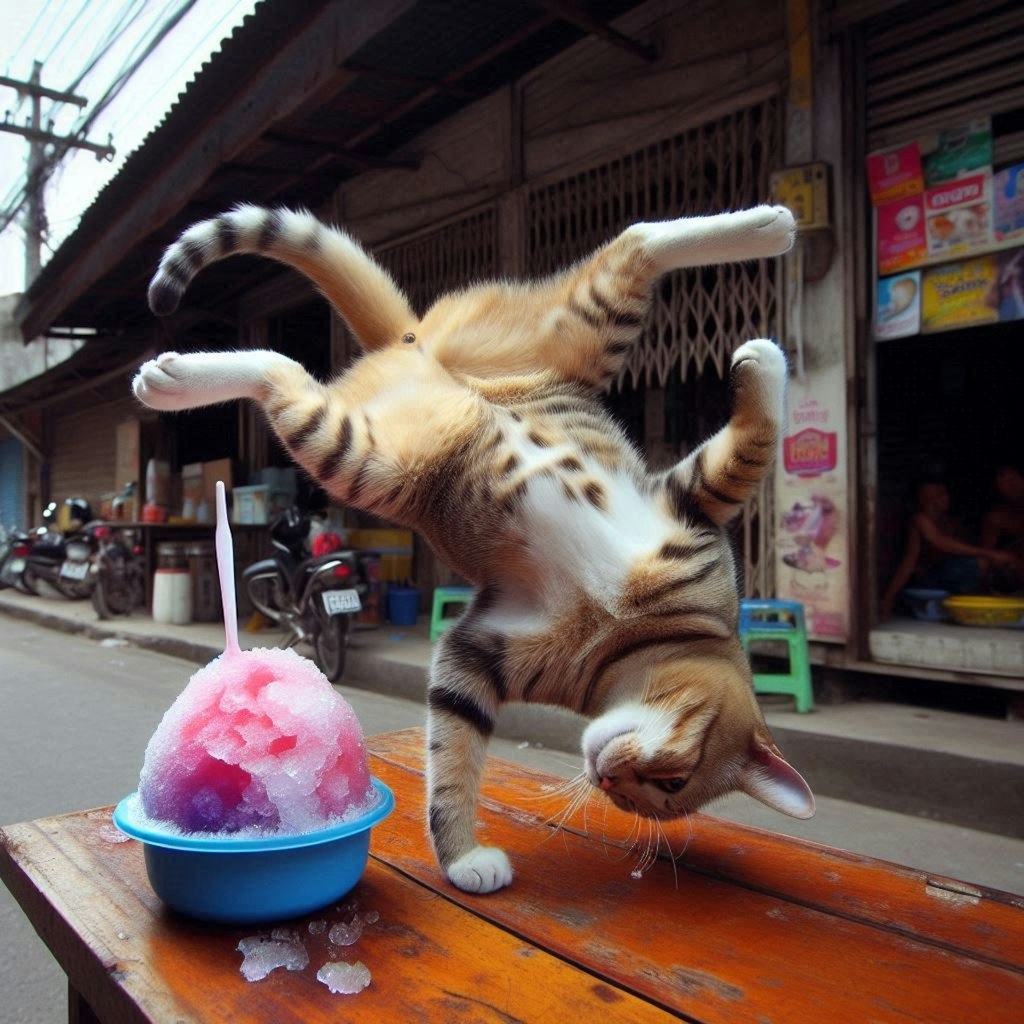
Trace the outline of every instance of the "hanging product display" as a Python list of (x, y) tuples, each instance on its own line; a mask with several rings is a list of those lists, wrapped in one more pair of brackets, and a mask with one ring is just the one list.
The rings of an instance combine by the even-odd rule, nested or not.
[(874, 216), (876, 261), (874, 336), (878, 341), (1024, 318), (1024, 248), (1006, 251), (1013, 244), (1024, 244), (1024, 163), (993, 172), (993, 145), (990, 118), (978, 118), (962, 126), (870, 154), (867, 159), (867, 178)]
[(994, 254), (969, 260), (927, 269), (923, 274), (921, 328), (926, 333), (982, 324), (999, 322), (997, 295), (998, 259)]
[(921, 332), (921, 270), (916, 270), (877, 281), (875, 335), (878, 340), (887, 340), (915, 335)]

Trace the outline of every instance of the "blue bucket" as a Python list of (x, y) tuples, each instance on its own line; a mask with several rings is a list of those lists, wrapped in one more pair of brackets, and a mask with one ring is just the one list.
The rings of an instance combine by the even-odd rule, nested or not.
[(417, 623), (420, 601), (420, 592), (418, 588), (406, 587), (391, 587), (388, 592), (387, 603), (389, 621), (395, 626), (413, 626)]

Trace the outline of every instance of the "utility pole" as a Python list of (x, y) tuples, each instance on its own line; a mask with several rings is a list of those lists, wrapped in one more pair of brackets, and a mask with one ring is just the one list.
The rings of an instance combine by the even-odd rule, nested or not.
[(35, 60), (31, 78), (28, 83), (0, 76), (0, 85), (16, 89), (20, 95), (30, 95), (32, 104), (32, 116), (24, 127), (11, 122), (9, 110), (0, 126), (0, 130), (22, 135), (28, 139), (30, 144), (28, 160), (25, 204), (27, 208), (26, 218), (25, 285), (27, 290), (40, 271), (42, 241), (46, 223), (43, 192), (48, 169), (45, 148), (48, 143), (58, 146), (58, 159), (67, 149), (76, 148), (87, 149), (96, 153), (98, 159), (112, 159), (115, 151), (111, 144), (104, 145), (68, 136), (58, 136), (42, 128), (41, 102), (44, 97), (60, 103), (71, 103), (81, 108), (87, 105), (88, 100), (84, 97), (43, 87), (41, 83), (42, 63)]

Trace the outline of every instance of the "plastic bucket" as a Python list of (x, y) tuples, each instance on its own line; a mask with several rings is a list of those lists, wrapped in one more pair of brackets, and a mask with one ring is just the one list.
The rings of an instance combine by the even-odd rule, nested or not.
[(189, 624), (192, 620), (192, 584), (190, 572), (186, 569), (157, 569), (153, 578), (153, 596), (152, 616), (155, 622), (167, 624)]
[(420, 592), (418, 588), (400, 587), (389, 587), (387, 602), (388, 616), (391, 623), (398, 626), (412, 626), (416, 624), (419, 610), (420, 598)]

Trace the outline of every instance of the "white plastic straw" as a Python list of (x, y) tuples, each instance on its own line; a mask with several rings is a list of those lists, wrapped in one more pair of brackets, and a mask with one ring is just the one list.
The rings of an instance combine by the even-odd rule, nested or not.
[(216, 526), (215, 543), (225, 628), (225, 651), (229, 654), (240, 653), (238, 634), (234, 571), (233, 543), (227, 513), (225, 484), (219, 480), (216, 484)]

